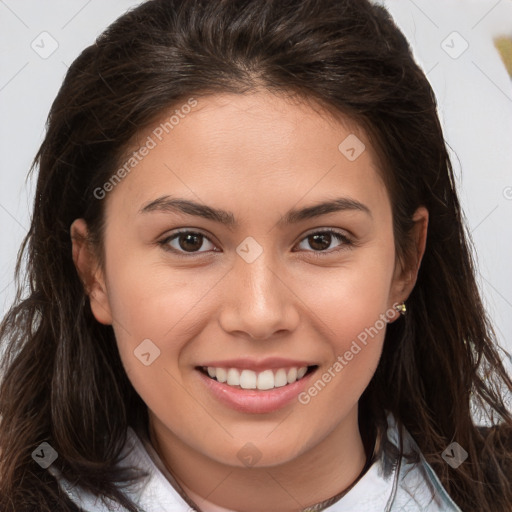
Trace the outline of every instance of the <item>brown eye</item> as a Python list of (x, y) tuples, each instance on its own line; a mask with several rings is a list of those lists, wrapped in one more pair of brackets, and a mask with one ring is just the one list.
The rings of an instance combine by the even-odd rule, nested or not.
[(203, 237), (199, 234), (191, 233), (189, 234), (180, 234), (177, 239), (179, 244), (180, 248), (186, 251), (195, 251), (200, 249), (203, 243)]
[(315, 234), (308, 237), (309, 246), (316, 250), (324, 250), (328, 249), (331, 243), (332, 235), (328, 233), (324, 233), (320, 234)]
[(209, 251), (199, 251), (204, 245), (205, 241), (215, 247), (207, 237), (201, 233), (190, 231), (182, 231), (170, 236), (159, 242), (163, 247), (166, 250), (183, 254), (186, 253), (203, 253)]
[[(306, 241), (308, 245), (313, 251), (306, 249), (307, 252), (322, 253), (331, 254), (333, 253), (351, 246), (352, 244), (351, 240), (345, 235), (337, 231), (331, 230), (326, 230), (324, 231), (317, 231), (306, 236), (301, 242), (302, 244)], [(331, 251), (326, 252), (331, 246), (332, 242), (336, 240), (341, 243)]]

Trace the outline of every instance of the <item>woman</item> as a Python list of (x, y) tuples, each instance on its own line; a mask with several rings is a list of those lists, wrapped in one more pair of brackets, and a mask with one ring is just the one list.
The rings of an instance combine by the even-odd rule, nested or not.
[[(242, 1), (150, 0), (117, 20), (72, 65), (50, 112), (47, 135), (35, 159), (39, 172), (32, 225), (22, 248), (28, 250), (29, 295), (10, 309), (0, 331), (7, 348), (0, 398), (1, 510), (200, 510), (204, 511), (421, 510), (507, 511), (512, 507), (512, 417), (503, 400), (512, 383), (502, 366), (491, 325), (482, 305), (432, 89), (412, 57), (407, 42), (384, 9), (362, 0)], [(492, 427), (478, 427), (472, 417), (478, 406)]]

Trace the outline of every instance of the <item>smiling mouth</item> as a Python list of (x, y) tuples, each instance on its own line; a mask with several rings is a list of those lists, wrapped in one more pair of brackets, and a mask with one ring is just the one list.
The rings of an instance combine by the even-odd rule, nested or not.
[(295, 367), (275, 369), (269, 369), (259, 372), (246, 369), (211, 367), (200, 366), (195, 368), (211, 379), (237, 389), (256, 390), (271, 390), (277, 388), (284, 387), (294, 383), (315, 371), (318, 367), (316, 364), (311, 366)]

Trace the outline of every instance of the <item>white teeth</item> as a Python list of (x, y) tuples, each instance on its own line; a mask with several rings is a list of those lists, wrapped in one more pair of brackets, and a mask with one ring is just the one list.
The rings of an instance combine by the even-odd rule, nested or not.
[(250, 370), (245, 369), (241, 372), (240, 377), (240, 387), (244, 389), (256, 389), (257, 385), (257, 377), (255, 372)]
[(258, 374), (257, 388), (261, 390), (266, 390), (274, 388), (274, 376), (273, 371), (269, 369), (262, 372)]
[(303, 367), (299, 369), (298, 368), (297, 375), (297, 379), (300, 379), (305, 375), (307, 371), (307, 367)]
[(219, 382), (234, 386), (239, 386), (243, 389), (249, 389), (268, 390), (285, 386), (294, 382), (302, 378), (307, 372), (308, 367), (305, 366), (300, 368), (294, 367), (287, 369), (282, 368), (275, 371), (270, 369), (257, 373), (249, 369), (240, 370), (233, 368), (228, 369), (216, 367), (209, 367), (205, 368), (209, 376)]
[(287, 375), (287, 381), (288, 383), (292, 383), (296, 381), (297, 379), (297, 368), (293, 367), (294, 368), (290, 368)]
[(227, 373), (227, 384), (229, 385), (236, 386), (240, 385), (240, 373), (237, 369), (231, 368), (230, 368)]
[(279, 369), (276, 373), (274, 379), (274, 386), (277, 387), (283, 387), (283, 386), (287, 385), (287, 374), (285, 370), (283, 369)]

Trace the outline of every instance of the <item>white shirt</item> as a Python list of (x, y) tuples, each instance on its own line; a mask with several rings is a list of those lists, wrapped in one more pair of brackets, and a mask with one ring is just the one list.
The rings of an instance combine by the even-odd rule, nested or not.
[[(462, 512), (448, 495), (430, 466), (425, 460), (409, 433), (404, 429), (404, 451), (411, 449), (419, 453), (420, 463), (409, 463), (403, 458), (396, 486), (395, 479), (398, 465), (384, 456), (373, 463), (364, 475), (350, 491), (333, 504), (321, 510), (328, 512)], [(193, 512), (197, 509), (191, 507), (171, 484), (174, 480), (148, 440), (140, 438), (129, 426), (127, 442), (123, 450), (124, 457), (119, 466), (133, 465), (146, 471), (151, 475), (136, 488), (124, 492), (145, 512)], [(50, 466), (50, 470), (73, 502), (87, 512), (123, 512), (127, 509), (107, 500), (108, 506), (98, 498), (78, 487), (73, 487), (65, 480), (59, 477), (58, 470)], [(391, 413), (388, 417), (388, 427), (387, 436), (394, 445), (398, 446), (399, 432)], [(235, 512), (219, 507), (215, 509), (211, 512)]]

